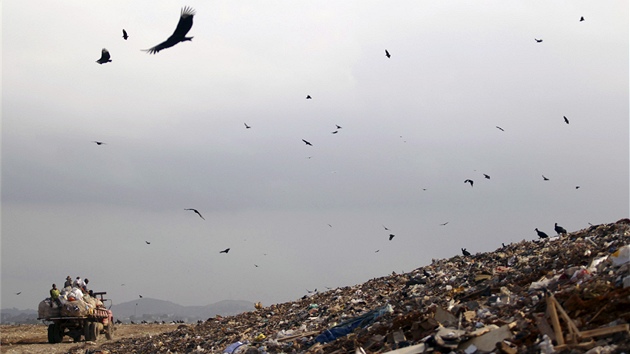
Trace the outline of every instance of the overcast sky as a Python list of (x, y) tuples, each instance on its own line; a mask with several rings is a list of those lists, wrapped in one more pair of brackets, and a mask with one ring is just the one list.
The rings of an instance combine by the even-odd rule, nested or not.
[[(67, 275), (90, 278), (91, 289), (108, 292), (115, 304), (135, 299), (140, 295), (188, 305), (204, 305), (226, 299), (262, 301), (264, 305), (295, 300), (311, 290), (353, 285), (394, 272), (411, 271), (436, 259), (455, 256), (463, 246), (473, 253), (491, 251), (505, 243), (537, 239), (534, 227), (552, 235), (555, 221), (572, 232), (593, 224), (613, 222), (629, 215), (629, 10), (627, 1), (264, 1), (2, 1), (2, 163), (1, 308), (36, 308), (54, 282), (61, 285)], [(152, 55), (142, 52), (172, 35), (184, 5), (196, 9), (191, 40)], [(98, 65), (102, 47), (110, 50), (112, 62)], [(185, 208), (197, 208), (204, 219)], [(130, 39), (122, 39), (123, 27)]]

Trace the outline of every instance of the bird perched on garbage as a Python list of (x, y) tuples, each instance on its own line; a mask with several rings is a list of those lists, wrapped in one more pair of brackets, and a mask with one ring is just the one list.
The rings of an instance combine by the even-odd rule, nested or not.
[(537, 234), (540, 238), (545, 238), (545, 239), (549, 237), (546, 233), (541, 231), (536, 228), (535, 229), (535, 230)]
[(385, 54), (387, 58), (390, 58), (391, 56), (387, 49), (385, 49)]
[(197, 210), (193, 208), (190, 208), (186, 209), (183, 210), (187, 210), (195, 212), (198, 216), (199, 215), (204, 221), (205, 219), (198, 210)]
[(110, 54), (108, 50), (104, 48), (103, 47), (101, 54), (101, 56), (96, 62), (102, 65), (103, 64), (108, 62), (112, 62)]
[(311, 146), (313, 145), (308, 141), (304, 139), (302, 139), (302, 140), (306, 145)]
[(149, 49), (143, 50), (151, 54), (155, 54), (164, 49), (172, 47), (177, 44), (181, 42), (187, 41), (191, 41), (193, 37), (186, 37), (193, 24), (193, 19), (195, 12), (192, 8), (188, 7), (184, 7), (181, 11), (180, 18), (176, 28), (172, 35), (163, 42)]
[(467, 251), (466, 248), (461, 248), (461, 249), (463, 256), (467, 256), (466, 257), (471, 255), (470, 252)]
[(474, 184), (473, 180), (467, 179), (463, 182), (465, 183), (469, 183), (471, 186), (472, 188), (473, 186), (473, 182)]
[(394, 234), (390, 234), (389, 237), (389, 241), (390, 241), (396, 236)]
[(565, 116), (563, 116), (564, 120), (565, 123), (568, 124), (569, 124), (569, 121), (567, 117)]
[(226, 253), (227, 254), (230, 250), (230, 248), (226, 248), (226, 249), (219, 252), (220, 253)]
[(567, 234), (567, 230), (560, 226), (556, 223), (555, 222), (554, 229), (557, 233), (558, 234)]
[(125, 29), (122, 29), (123, 35), (123, 39), (126, 40), (127, 40), (129, 36), (128, 35)]

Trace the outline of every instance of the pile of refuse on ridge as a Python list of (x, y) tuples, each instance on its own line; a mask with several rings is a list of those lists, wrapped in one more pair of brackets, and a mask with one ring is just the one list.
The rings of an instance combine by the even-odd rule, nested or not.
[(103, 343), (95, 353), (406, 353), (560, 353), (629, 353), (630, 344), (630, 219), (624, 219), (612, 224), (595, 225), (586, 229), (540, 241), (524, 241), (503, 246), (493, 252), (442, 259), (404, 274), (395, 274), (370, 280), (365, 283), (312, 294), (299, 300), (265, 307), (258, 303), (252, 311), (229, 317), (215, 317), (194, 325), (179, 325), (176, 330), (157, 335)]

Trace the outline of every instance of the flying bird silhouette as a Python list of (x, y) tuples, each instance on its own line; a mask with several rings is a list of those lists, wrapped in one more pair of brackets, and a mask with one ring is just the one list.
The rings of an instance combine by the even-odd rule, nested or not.
[(148, 245), (152, 244), (150, 243), (152, 242), (146, 241), (144, 242)]
[(580, 18), (580, 22), (584, 21), (585, 20), (583, 16), (581, 17)]
[(302, 139), (302, 140), (306, 145), (311, 146), (313, 145), (308, 141), (304, 139)]
[(244, 123), (246, 129), (250, 129), (252, 127), (250, 126), (246, 123)]
[(19, 291), (21, 292), (17, 292), (16, 295), (19, 295), (23, 292)]
[(337, 130), (338, 129), (342, 129), (342, 127), (338, 125), (336, 125)]
[(331, 132), (331, 134), (337, 134), (338, 132), (338, 130), (334, 130), (336, 131)]
[(390, 229), (388, 228), (387, 227), (383, 225), (383, 228), (388, 231)]
[(183, 210), (187, 210), (195, 212), (200, 217), (204, 220), (205, 220), (205, 219), (198, 210), (197, 210), (193, 208), (187, 208), (189, 209), (185, 209)]
[(193, 37), (186, 37), (193, 24), (193, 19), (195, 12), (192, 8), (188, 7), (182, 8), (179, 21), (175, 30), (171, 36), (163, 42), (149, 49), (143, 50), (151, 54), (155, 54), (164, 49), (172, 47), (177, 44), (181, 42), (187, 41), (191, 41)]
[(504, 131), (504, 129), (498, 126), (496, 126), (496, 128), (502, 131)]
[(220, 253), (226, 253), (227, 254), (230, 250), (230, 248), (226, 248), (226, 249), (219, 252)]
[(387, 49), (385, 49), (385, 54), (387, 58), (390, 58), (391, 56)]
[(312, 99), (312, 98), (309, 94), (308, 96), (307, 94), (306, 99)]
[(541, 39), (535, 39), (536, 42), (539, 43), (543, 42), (543, 40)]
[(557, 234), (567, 234), (567, 230), (560, 226), (556, 223), (555, 222), (554, 229)]
[(565, 116), (563, 116), (564, 120), (566, 124), (569, 124), (569, 121), (567, 117)]
[(541, 231), (536, 228), (535, 229), (535, 230), (537, 234), (540, 238), (544, 238), (545, 239), (549, 237), (547, 234)]
[(389, 237), (389, 241), (390, 241), (396, 236), (394, 234), (390, 234)]
[(439, 224), (442, 226), (445, 226), (450, 222), (447, 221), (447, 222)]
[(469, 183), (471, 186), (472, 188), (473, 186), (473, 182), (474, 184), (473, 180), (467, 179), (463, 182), (465, 183)]
[(483, 174), (486, 179), (490, 179), (490, 176), (486, 174)]
[(95, 144), (100, 145), (107, 144), (101, 141), (93, 141)]
[(581, 186), (576, 186), (575, 189), (579, 189), (580, 187)]
[(542, 177), (544, 181), (548, 181), (550, 179), (548, 178), (543, 175), (542, 176)]
[(463, 256), (467, 256), (466, 257), (471, 255), (470, 252), (467, 251), (466, 248), (461, 248), (461, 249)]
[(143, 298), (143, 296), (141, 295), (139, 295), (139, 298)]
[(123, 32), (123, 36), (124, 40), (127, 40), (129, 36), (128, 35), (125, 29), (123, 29), (122, 32)]
[(101, 54), (101, 56), (96, 62), (102, 65), (102, 64), (113, 61), (109, 58), (111, 58), (109, 51), (107, 49), (103, 48)]

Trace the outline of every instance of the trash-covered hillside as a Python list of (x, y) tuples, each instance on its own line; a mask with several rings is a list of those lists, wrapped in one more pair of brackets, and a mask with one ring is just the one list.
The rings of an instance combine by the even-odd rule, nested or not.
[(319, 292), (295, 301), (265, 307), (260, 304), (250, 312), (231, 317), (214, 317), (202, 323), (181, 325), (174, 331), (151, 337), (104, 343), (100, 348), (103, 353), (417, 353), (429, 352), (438, 353), (552, 353), (556, 352), (589, 353), (629, 352), (630, 346), (630, 220), (624, 219), (615, 223), (591, 226), (587, 229), (538, 241), (524, 241), (503, 246), (492, 252), (436, 260), (411, 272), (372, 279), (363, 284)]

